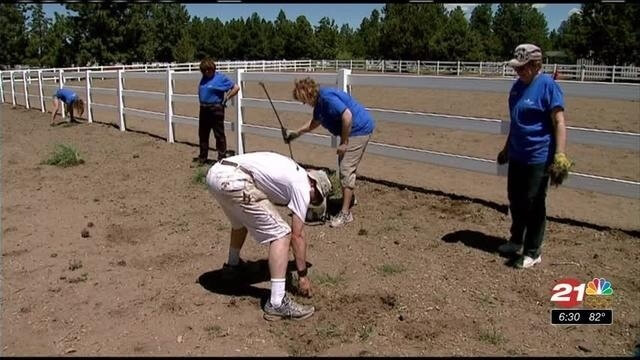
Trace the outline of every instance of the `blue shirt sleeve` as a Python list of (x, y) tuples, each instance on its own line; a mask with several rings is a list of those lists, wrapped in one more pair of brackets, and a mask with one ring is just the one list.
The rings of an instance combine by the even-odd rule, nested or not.
[(341, 117), (343, 113), (347, 108), (346, 104), (339, 99), (339, 97), (334, 94), (330, 93), (326, 95), (325, 100), (327, 105), (327, 112), (330, 118), (336, 119), (337, 121), (341, 122)]
[(555, 108), (560, 108), (564, 110), (565, 106), (563, 93), (560, 87), (555, 81), (551, 79), (546, 88), (545, 97), (545, 101), (548, 107), (547, 110), (551, 110)]
[(225, 92), (228, 91), (234, 87), (234, 82), (230, 79), (223, 73), (218, 73), (220, 77), (219, 82), (220, 87), (224, 89)]

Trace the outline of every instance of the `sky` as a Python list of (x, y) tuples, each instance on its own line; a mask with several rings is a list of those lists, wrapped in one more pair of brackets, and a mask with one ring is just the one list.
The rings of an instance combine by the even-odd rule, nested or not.
[[(300, 15), (304, 15), (312, 25), (317, 25), (318, 21), (323, 17), (334, 19), (338, 27), (346, 23), (356, 30), (364, 17), (369, 17), (373, 9), (381, 10), (384, 4), (380, 3), (362, 4), (279, 4), (185, 4), (190, 16), (207, 17), (213, 18), (217, 17), (224, 21), (242, 17), (246, 19), (254, 12), (258, 13), (262, 18), (274, 21), (281, 8), (285, 13), (288, 19), (293, 20)], [(558, 28), (561, 22), (567, 19), (571, 13), (579, 10), (582, 4), (534, 4), (546, 17), (549, 31)], [(57, 4), (43, 4), (44, 9), (47, 16), (53, 18), (55, 12), (66, 13), (64, 6)], [(458, 4), (450, 3), (444, 5), (451, 10), (459, 5), (469, 17), (473, 8), (478, 4)], [(497, 6), (494, 4), (494, 11)]]

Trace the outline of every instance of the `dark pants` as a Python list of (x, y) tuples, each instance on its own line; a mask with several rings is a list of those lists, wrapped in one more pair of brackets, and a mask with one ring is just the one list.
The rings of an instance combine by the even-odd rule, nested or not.
[(539, 257), (541, 251), (541, 246), (544, 238), (546, 215), (546, 193), (548, 185), (549, 177), (545, 172), (546, 164), (524, 164), (510, 160), (508, 171), (508, 195), (512, 219), (511, 234), (511, 241), (520, 244), (524, 244), (523, 254), (533, 258)]
[(199, 158), (203, 160), (207, 160), (208, 156), (210, 133), (213, 130), (216, 143), (216, 149), (218, 153), (218, 159), (224, 158), (227, 149), (225, 132), (224, 129), (224, 107), (220, 106), (200, 106), (198, 131), (199, 137), (199, 148), (200, 146)]

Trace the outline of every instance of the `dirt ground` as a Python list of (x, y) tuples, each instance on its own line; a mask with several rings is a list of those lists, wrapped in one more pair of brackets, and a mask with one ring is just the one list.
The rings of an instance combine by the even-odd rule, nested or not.
[[(506, 179), (366, 154), (359, 173), (370, 180), (359, 182), (355, 222), (342, 230), (319, 226), (308, 227), (310, 272), (315, 292), (313, 298), (299, 300), (316, 305), (316, 315), (303, 322), (265, 322), (260, 309), (269, 293), (266, 250), (249, 239), (241, 255), (253, 265), (253, 271), (231, 288), (220, 280), (220, 269), (227, 256), (229, 223), (204, 186), (193, 181), (197, 169), (190, 164), (197, 151), (196, 127), (176, 125), (177, 144), (166, 143), (164, 123), (127, 117), (128, 133), (114, 127), (116, 113), (95, 111), (96, 123), (49, 127), (49, 113), (0, 105), (2, 199), (2, 318), (1, 347), (3, 355), (216, 355), (363, 355), (631, 355), (640, 340), (640, 232), (640, 201), (562, 188), (550, 190), (547, 202), (549, 217), (542, 264), (529, 271), (517, 271), (494, 251), (507, 238), (510, 221), (506, 213)], [(598, 276), (613, 282), (613, 326), (550, 326), (550, 292), (556, 279), (573, 276), (585, 282)], [(507, 115), (502, 95), (473, 94), (462, 101), (460, 96), (425, 91), (413, 99), (402, 88), (380, 94), (372, 89), (353, 89), (365, 105), (371, 106), (500, 118)], [(504, 138), (438, 129), (379, 124), (373, 140), (493, 159)], [(602, 102), (591, 99), (566, 99), (576, 107), (572, 125), (589, 127), (597, 113), (599, 128), (638, 131), (638, 102)], [(569, 144), (583, 172), (640, 180), (638, 153)], [(334, 168), (335, 157), (325, 148), (298, 143), (292, 147), (296, 158), (301, 164)], [(41, 164), (57, 144), (73, 144), (86, 163), (66, 169)], [(289, 153), (280, 141), (246, 135), (248, 151), (267, 150)], [(246, 110), (247, 122), (275, 127), (274, 115), (270, 111)], [(270, 84), (271, 97), (290, 100), (288, 84)], [(291, 126), (304, 122), (305, 115), (281, 113), (282, 121)], [(128, 106), (159, 110), (151, 100), (130, 100)], [(176, 113), (197, 117), (195, 106), (178, 103)], [(181, 93), (193, 92), (193, 84), (178, 84)], [(248, 88), (247, 95), (261, 98), (258, 87)], [(164, 89), (150, 82), (133, 88)], [(228, 132), (229, 142), (234, 149), (234, 132)], [(232, 121), (234, 109), (230, 107), (227, 118)]]

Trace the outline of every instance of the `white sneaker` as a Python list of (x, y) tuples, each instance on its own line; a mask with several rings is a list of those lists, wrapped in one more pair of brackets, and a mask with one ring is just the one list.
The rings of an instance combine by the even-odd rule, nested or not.
[(526, 268), (530, 268), (537, 264), (541, 262), (541, 256), (539, 256), (535, 259), (525, 255), (525, 256), (520, 257), (517, 261), (515, 265), (518, 268), (522, 268), (520, 269)]
[(330, 226), (333, 227), (340, 227), (345, 225), (353, 221), (353, 217), (351, 212), (347, 213), (345, 213), (341, 211), (341, 212), (337, 214), (334, 218), (331, 219)]
[(499, 246), (498, 249), (499, 252), (505, 254), (513, 254), (519, 252), (522, 247), (522, 244), (518, 244), (514, 242), (510, 241), (507, 242)]

